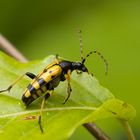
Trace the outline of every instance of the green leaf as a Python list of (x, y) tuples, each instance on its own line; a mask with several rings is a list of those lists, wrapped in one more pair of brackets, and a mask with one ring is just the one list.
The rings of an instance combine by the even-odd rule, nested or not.
[[(115, 98), (110, 92), (110, 91), (100, 85), (97, 79), (85, 73), (78, 75), (74, 72), (73, 72), (71, 77), (72, 93), (71, 97), (65, 105), (62, 104), (64, 100), (67, 95), (67, 82), (61, 82), (59, 86), (54, 90), (54, 94), (47, 100), (43, 112), (42, 120), (42, 124), (44, 131), (43, 135), (40, 131), (38, 124), (37, 119), (33, 119), (25, 120), (30, 116), (39, 116), (40, 108), (42, 97), (35, 101), (26, 109), (23, 104), (21, 100), (22, 95), (24, 90), (31, 80), (29, 78), (25, 77), (15, 85), (12, 89), (10, 93), (0, 93), (0, 138), (9, 140), (12, 139), (28, 140), (29, 139), (45, 139), (60, 140), (69, 138), (77, 127), (84, 123), (90, 122), (109, 117), (113, 117), (118, 118), (122, 120), (128, 121), (134, 118), (136, 113), (134, 108), (130, 105), (122, 101)], [(17, 78), (24, 73), (28, 71), (36, 74), (40, 71), (47, 65), (53, 61), (55, 57), (54, 56), (50, 56), (41, 61), (34, 61), (27, 63), (21, 63), (0, 52), (0, 69), (1, 81), (0, 79), (1, 90), (6, 88)]]

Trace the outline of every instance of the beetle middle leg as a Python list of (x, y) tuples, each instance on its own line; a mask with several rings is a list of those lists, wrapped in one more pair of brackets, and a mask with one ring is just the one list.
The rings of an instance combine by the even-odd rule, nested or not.
[(71, 70), (68, 70), (67, 74), (65, 75), (65, 79), (66, 78), (68, 82), (68, 86), (67, 91), (68, 94), (66, 98), (63, 103), (64, 104), (67, 102), (71, 94), (72, 90), (70, 82), (70, 78)]
[(32, 79), (33, 79), (37, 76), (32, 73), (28, 72), (26, 72), (26, 73), (17, 78), (10, 86), (7, 86), (9, 87), (3, 90), (0, 90), (0, 93), (8, 91), (10, 92), (11, 88), (19, 81), (26, 75), (27, 76)]

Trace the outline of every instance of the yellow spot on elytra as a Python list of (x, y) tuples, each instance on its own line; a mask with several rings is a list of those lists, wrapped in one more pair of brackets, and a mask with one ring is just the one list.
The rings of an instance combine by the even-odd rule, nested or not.
[(36, 89), (39, 89), (40, 87), (39, 83), (38, 82), (34, 82), (32, 86)]
[(26, 98), (30, 97), (31, 95), (30, 91), (28, 89), (25, 94), (24, 94)]
[[(47, 70), (48, 71), (44, 73), (39, 77), (42, 78), (43, 78), (46, 83), (47, 83), (52, 80), (52, 77), (55, 77), (61, 74), (62, 70), (60, 66), (56, 65), (55, 65), (51, 67)], [(50, 72), (51, 70), (51, 74)]]

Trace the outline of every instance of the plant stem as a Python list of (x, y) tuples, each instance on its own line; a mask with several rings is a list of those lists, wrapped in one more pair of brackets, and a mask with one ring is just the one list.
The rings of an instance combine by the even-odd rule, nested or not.
[[(17, 60), (23, 62), (28, 62), (28, 60), (21, 54), (23, 53), (21, 53), (7, 40), (4, 36), (0, 34), (0, 48), (5, 52), (13, 57)], [(82, 125), (98, 140), (112, 140), (98, 127), (97, 127), (95, 123), (86, 123)]]
[(23, 62), (27, 62), (27, 59), (13, 46), (1, 33), (0, 36), (0, 49), (1, 49), (5, 52), (13, 57), (17, 60)]
[(129, 121), (120, 120), (120, 121), (127, 133), (128, 139), (129, 140), (135, 140), (135, 137), (131, 128), (128, 122)]
[(95, 123), (86, 123), (82, 125), (98, 140), (112, 140), (98, 127), (97, 126)]

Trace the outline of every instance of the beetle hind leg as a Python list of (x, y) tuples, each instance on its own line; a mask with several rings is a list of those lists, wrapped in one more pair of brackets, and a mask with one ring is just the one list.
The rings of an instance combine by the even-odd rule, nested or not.
[(42, 119), (42, 114), (45, 101), (47, 99), (50, 97), (52, 91), (48, 92), (44, 95), (42, 102), (40, 111), (40, 115), (38, 117), (38, 124), (40, 129), (42, 133), (44, 132), (43, 129), (41, 121)]
[(3, 90), (0, 90), (0, 93), (8, 91), (9, 93), (11, 89), (18, 81), (19, 81), (26, 75), (27, 76), (32, 79), (33, 79), (37, 76), (32, 73), (28, 72), (25, 73), (19, 77), (9, 86), (7, 86), (9, 87)]

